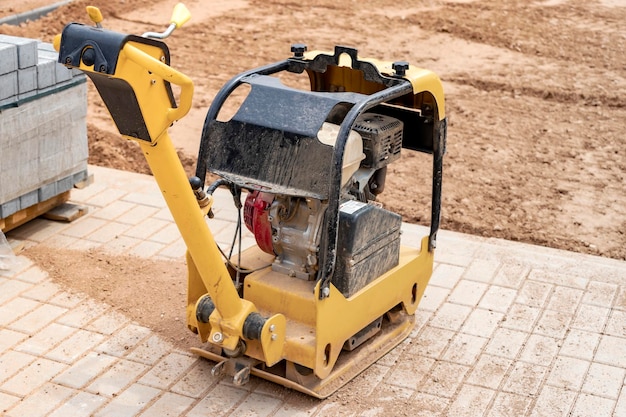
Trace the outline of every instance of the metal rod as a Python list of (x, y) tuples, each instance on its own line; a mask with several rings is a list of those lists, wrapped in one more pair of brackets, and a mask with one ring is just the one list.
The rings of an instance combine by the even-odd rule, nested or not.
[(167, 29), (163, 32), (147, 32), (142, 35), (142, 37), (152, 38), (159, 39), (164, 39), (170, 36), (177, 27), (176, 23), (171, 23)]
[(412, 86), (410, 82), (403, 80), (397, 84), (366, 97), (366, 99), (352, 107), (341, 124), (334, 150), (331, 176), (332, 180), (329, 193), (329, 204), (327, 212), (328, 227), (323, 230), (322, 242), (327, 242), (326, 252), (322, 259), (319, 277), (321, 281), (319, 295), (320, 299), (329, 297), (329, 286), (334, 270), (336, 259), (339, 216), (339, 202), (341, 190), (341, 177), (345, 147), (351, 130), (358, 116), (375, 106), (406, 94), (412, 92)]

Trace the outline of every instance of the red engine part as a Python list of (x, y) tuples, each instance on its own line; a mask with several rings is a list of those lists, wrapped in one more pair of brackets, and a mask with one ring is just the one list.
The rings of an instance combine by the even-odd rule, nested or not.
[(260, 249), (269, 254), (275, 254), (272, 237), (273, 237), (272, 228), (269, 218), (269, 210), (274, 200), (274, 195), (270, 193), (266, 193), (258, 191), (254, 191), (247, 196), (244, 207), (244, 221), (248, 229), (254, 234), (256, 242)]

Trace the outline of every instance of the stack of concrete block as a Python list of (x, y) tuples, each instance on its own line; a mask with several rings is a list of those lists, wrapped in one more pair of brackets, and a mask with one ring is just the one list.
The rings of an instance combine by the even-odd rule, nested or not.
[(57, 62), (58, 54), (50, 44), (31, 39), (0, 35), (0, 220), (17, 212), (61, 194), (88, 178), (87, 166), (88, 150), (86, 126), (86, 78), (80, 71), (70, 70)]

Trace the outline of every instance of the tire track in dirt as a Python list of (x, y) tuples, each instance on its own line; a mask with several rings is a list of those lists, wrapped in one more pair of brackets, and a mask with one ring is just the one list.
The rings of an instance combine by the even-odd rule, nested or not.
[(565, 91), (561, 89), (550, 89), (521, 85), (515, 85), (511, 83), (500, 82), (462, 76), (450, 76), (447, 81), (454, 83), (470, 86), (479, 90), (487, 92), (496, 92), (513, 96), (526, 96), (566, 105), (603, 106), (610, 108), (626, 108), (626, 97), (620, 95), (596, 94), (592, 91), (588, 92)]
[(539, 2), (515, 1), (481, 1), (468, 3), (448, 3), (442, 10), (426, 11), (406, 18), (409, 22), (431, 32), (442, 32), (451, 34), (456, 37), (517, 51), (533, 56), (543, 56), (555, 59), (585, 64), (605, 69), (625, 70), (626, 57), (622, 52), (626, 46), (623, 23), (626, 19), (626, 7), (602, 7), (595, 1), (577, 2), (563, 2), (554, 6), (544, 5)]

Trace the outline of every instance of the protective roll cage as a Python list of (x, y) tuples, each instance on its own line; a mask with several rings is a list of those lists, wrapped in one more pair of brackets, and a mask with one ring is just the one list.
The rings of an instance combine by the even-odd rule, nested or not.
[[(241, 73), (226, 83), (216, 96), (209, 109), (203, 127), (196, 171), (196, 175), (204, 183), (208, 169), (245, 188), (258, 189), (289, 195), (314, 197), (328, 202), (327, 217), (328, 227), (323, 230), (320, 247), (320, 268), (317, 278), (320, 283), (320, 299), (329, 296), (328, 288), (334, 271), (337, 249), (342, 168), (345, 148), (349, 134), (357, 118), (368, 110), (402, 120), (404, 124), (403, 148), (433, 154), (431, 220), (428, 251), (434, 250), (440, 222), (443, 156), (445, 152), (447, 124), (447, 118), (440, 118), (438, 104), (429, 90), (416, 91), (413, 83), (404, 77), (406, 67), (400, 65), (395, 74), (383, 75), (374, 63), (358, 60), (356, 49), (337, 46), (333, 55), (320, 53), (307, 60), (299, 47), (291, 58)], [(351, 58), (351, 71), (359, 73), (363, 85), (369, 86), (364, 94), (358, 86), (351, 91), (330, 92), (327, 80), (329, 69), (338, 67), (343, 53)], [(216, 119), (227, 98), (242, 84), (250, 84), (251, 90), (231, 120), (223, 122)], [(312, 91), (297, 90), (284, 85), (272, 75), (283, 71), (298, 73), (307, 72), (311, 81)], [(334, 148), (317, 141), (317, 134), (323, 123), (332, 119), (341, 123)]]

